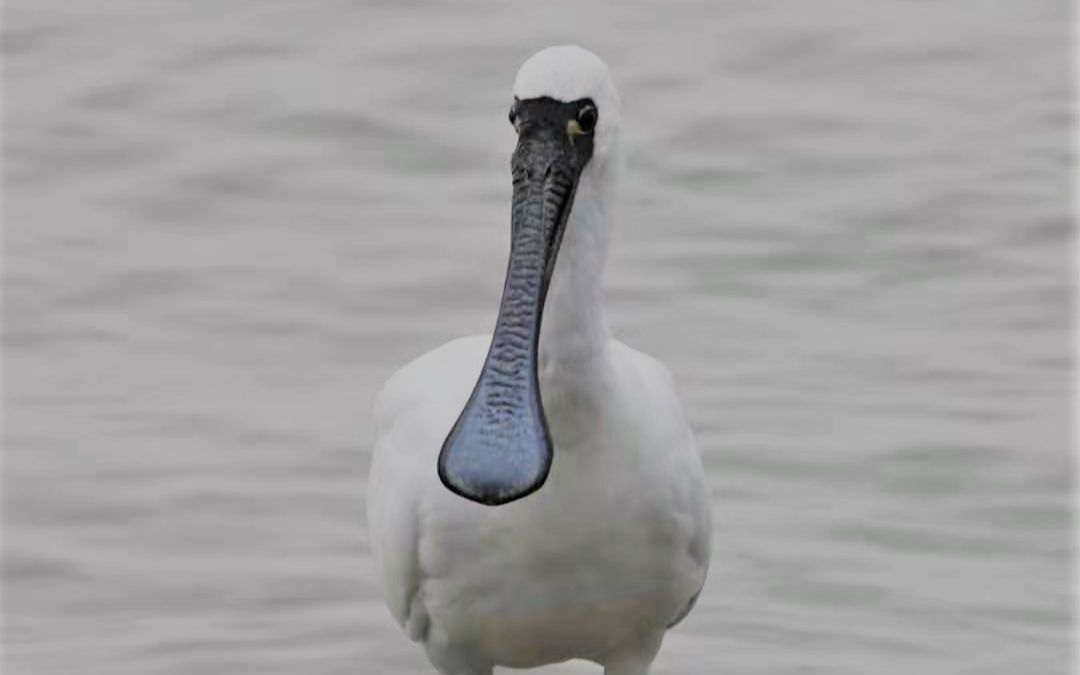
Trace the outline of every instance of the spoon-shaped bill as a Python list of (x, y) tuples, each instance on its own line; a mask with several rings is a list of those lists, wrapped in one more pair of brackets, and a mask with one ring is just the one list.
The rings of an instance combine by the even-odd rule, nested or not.
[(514, 186), (511, 252), (497, 321), (489, 351), (471, 397), (443, 445), (437, 468), (445, 487), (466, 498), (487, 505), (500, 505), (523, 497), (540, 488), (549, 474), (553, 453), (539, 389), (537, 370), (538, 343), (546, 293), (580, 172), (572, 143), (565, 141), (565, 133), (522, 133), (513, 161)]

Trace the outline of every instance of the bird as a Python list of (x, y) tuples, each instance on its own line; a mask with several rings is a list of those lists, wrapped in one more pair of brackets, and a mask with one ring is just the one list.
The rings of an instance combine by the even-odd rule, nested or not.
[(578, 658), (601, 665), (606, 675), (648, 675), (667, 630), (687, 616), (702, 591), (710, 562), (711, 506), (702, 462), (670, 371), (655, 359), (614, 339), (603, 314), (603, 272), (621, 163), (620, 99), (607, 64), (585, 47), (563, 45), (544, 48), (523, 62), (514, 81), (509, 119), (518, 137), (511, 159), (511, 249), (494, 333), (455, 339), (415, 359), (389, 378), (375, 399), (375, 441), (368, 485), (368, 526), (379, 582), (391, 614), (441, 675), (491, 675), (495, 668), (527, 669)]

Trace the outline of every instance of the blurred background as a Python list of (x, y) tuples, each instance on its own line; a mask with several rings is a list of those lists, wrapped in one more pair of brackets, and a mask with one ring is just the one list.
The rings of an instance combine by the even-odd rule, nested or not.
[[(387, 376), (413, 357), (459, 335), (486, 332), (493, 324), (508, 247), (511, 82), (521, 61), (542, 46), (576, 41), (608, 59), (621, 89), (628, 165), (608, 273), (608, 318), (619, 338), (662, 359), (674, 372), (700, 441), (715, 503), (714, 567), (699, 607), (667, 640), (655, 670), (664, 674), (1041, 675), (1068, 672), (1071, 634), (1070, 279), (1071, 15), (1066, 0), (896, 0), (398, 3), (333, 0), (102, 0), (7, 0), (3, 13), (4, 155), (4, 664), (11, 675), (411, 674), (434, 672), (385, 611), (373, 573), (364, 514), (373, 396)], [(593, 665), (570, 663), (542, 673), (599, 673)]]

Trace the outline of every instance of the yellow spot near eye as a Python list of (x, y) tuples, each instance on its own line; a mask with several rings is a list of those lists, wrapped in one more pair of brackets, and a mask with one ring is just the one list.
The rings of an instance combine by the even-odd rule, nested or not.
[(567, 122), (567, 133), (571, 136), (581, 135), (585, 133), (582, 129), (579, 123), (576, 119), (572, 119)]

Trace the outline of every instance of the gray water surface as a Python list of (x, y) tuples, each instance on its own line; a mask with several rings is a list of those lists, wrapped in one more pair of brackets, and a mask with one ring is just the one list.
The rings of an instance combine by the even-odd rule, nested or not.
[[(663, 360), (675, 372), (704, 456), (715, 504), (714, 567), (698, 609), (668, 637), (656, 674), (1049, 675), (1068, 672), (1071, 594), (1069, 88), (1069, 5), (1063, 0), (852, 0), (665, 2), (399, 2), (252, 0), (8, 0), (4, 14), (5, 672), (15, 675), (419, 674), (433, 672), (383, 608), (372, 568), (364, 514), (373, 396), (396, 367), (456, 336), (490, 330), (508, 247), (511, 82), (522, 59), (549, 43), (580, 42), (609, 60), (621, 89), (628, 168), (608, 272), (609, 321), (621, 339)], [(564, 664), (546, 673), (599, 673), (591, 664)]]

